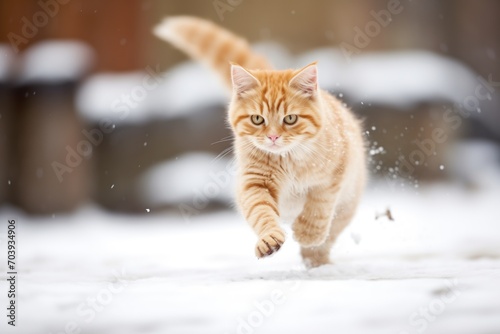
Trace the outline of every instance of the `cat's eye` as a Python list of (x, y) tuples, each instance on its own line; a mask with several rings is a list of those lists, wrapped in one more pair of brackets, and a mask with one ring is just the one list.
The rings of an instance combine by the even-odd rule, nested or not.
[(256, 125), (260, 125), (264, 123), (264, 118), (262, 116), (258, 115), (252, 115), (251, 118), (252, 123)]
[(292, 114), (285, 116), (283, 120), (285, 124), (290, 125), (292, 125), (296, 123), (298, 119), (298, 116), (293, 114)]

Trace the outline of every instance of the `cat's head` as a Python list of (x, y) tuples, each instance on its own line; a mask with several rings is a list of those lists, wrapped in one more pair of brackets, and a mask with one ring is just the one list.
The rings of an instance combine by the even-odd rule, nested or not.
[(322, 116), (320, 108), (319, 90), (317, 80), (317, 67), (315, 62), (299, 70), (272, 71), (256, 70), (247, 70), (237, 65), (232, 65), (231, 71), (233, 86), (233, 96), (229, 111), (229, 122), (237, 138), (241, 139), (247, 149), (257, 149), (264, 152), (278, 154), (307, 148), (307, 144), (318, 134), (322, 123)]

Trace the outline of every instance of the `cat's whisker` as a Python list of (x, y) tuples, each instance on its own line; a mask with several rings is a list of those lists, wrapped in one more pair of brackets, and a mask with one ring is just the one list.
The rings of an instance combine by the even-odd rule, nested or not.
[(211, 166), (218, 162), (234, 150), (234, 147), (232, 146), (225, 149), (220, 153), (211, 161), (209, 165)]
[(232, 141), (234, 140), (234, 135), (233, 137), (232, 135), (227, 137), (221, 138), (221, 139), (210, 144), (211, 145), (213, 145), (225, 142)]

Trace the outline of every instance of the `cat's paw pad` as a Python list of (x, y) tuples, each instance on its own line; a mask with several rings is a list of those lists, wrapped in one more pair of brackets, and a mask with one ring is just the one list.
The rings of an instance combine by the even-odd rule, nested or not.
[(324, 243), (328, 235), (328, 226), (318, 226), (311, 224), (306, 224), (303, 222), (296, 222), (292, 227), (294, 234), (294, 239), (303, 247), (313, 247), (318, 246)]
[(276, 229), (271, 231), (270, 231), (265, 234), (259, 238), (259, 240), (256, 245), (255, 251), (257, 258), (262, 258), (271, 255), (276, 252), (280, 249), (285, 240), (285, 233), (281, 230)]

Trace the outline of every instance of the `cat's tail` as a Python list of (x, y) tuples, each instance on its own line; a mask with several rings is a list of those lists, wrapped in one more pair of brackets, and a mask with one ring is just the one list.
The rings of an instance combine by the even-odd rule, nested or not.
[(175, 16), (167, 18), (161, 23), (154, 28), (155, 35), (162, 39), (167, 41), (186, 53), (191, 57), (208, 65), (221, 75), (225, 83), (230, 87), (232, 86), (231, 82), (230, 61), (249, 69), (271, 69), (272, 67), (265, 58), (252, 51), (247, 41), (241, 38), (209, 21), (194, 17), (184, 16)]

